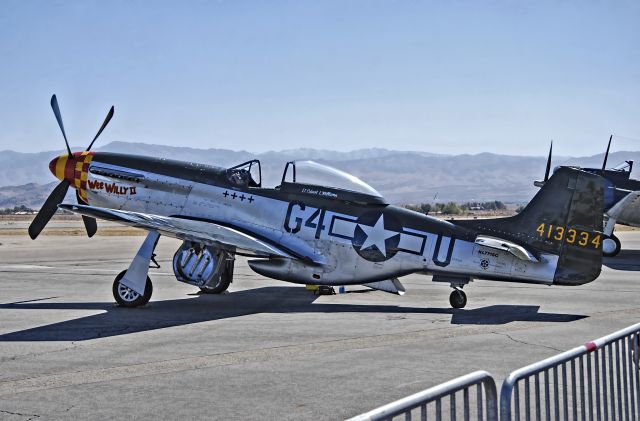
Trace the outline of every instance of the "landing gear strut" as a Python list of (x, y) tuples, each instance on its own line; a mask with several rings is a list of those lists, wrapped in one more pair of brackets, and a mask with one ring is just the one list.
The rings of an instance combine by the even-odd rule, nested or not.
[(119, 305), (125, 307), (135, 307), (142, 306), (148, 303), (151, 297), (153, 289), (151, 281), (148, 275), (150, 261), (154, 258), (153, 252), (157, 244), (160, 235), (154, 231), (150, 231), (127, 270), (123, 271), (115, 278), (112, 290), (114, 298)]
[(614, 257), (620, 252), (621, 248), (621, 243), (619, 239), (613, 234), (615, 227), (616, 220), (610, 217), (606, 219), (605, 224), (603, 229), (604, 239), (602, 243), (602, 250), (603, 256), (608, 257)]
[(452, 307), (458, 309), (463, 308), (466, 306), (467, 300), (466, 294), (462, 291), (462, 289), (455, 287), (453, 291), (451, 293), (449, 298), (450, 304)]

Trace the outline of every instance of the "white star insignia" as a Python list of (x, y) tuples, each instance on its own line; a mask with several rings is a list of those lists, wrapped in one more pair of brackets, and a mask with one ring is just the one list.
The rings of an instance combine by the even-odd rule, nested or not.
[(384, 222), (383, 215), (382, 213), (374, 226), (359, 224), (358, 225), (365, 233), (368, 236), (360, 248), (362, 250), (374, 246), (386, 257), (386, 248), (385, 243), (387, 239), (399, 234), (398, 232), (391, 231), (384, 229)]

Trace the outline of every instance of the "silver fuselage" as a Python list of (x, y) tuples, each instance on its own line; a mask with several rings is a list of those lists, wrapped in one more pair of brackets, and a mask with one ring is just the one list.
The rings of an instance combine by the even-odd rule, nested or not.
[[(297, 253), (299, 258), (252, 260), (251, 267), (257, 272), (270, 277), (296, 283), (335, 285), (361, 284), (388, 279), (416, 272), (473, 279), (477, 278), (546, 284), (552, 284), (558, 261), (558, 255), (541, 253), (538, 262), (524, 261), (507, 252), (475, 244), (473, 234), (448, 222), (393, 206), (360, 204), (340, 205), (330, 198), (319, 197), (318, 192), (302, 193), (288, 193), (276, 188), (251, 187), (242, 189), (216, 184), (215, 180), (193, 180), (157, 171), (116, 164), (112, 153), (109, 163), (101, 162), (100, 153), (96, 153), (88, 169), (85, 194), (87, 202), (93, 206), (165, 216), (180, 216), (227, 225)], [(140, 177), (122, 177), (132, 173)], [(119, 176), (109, 176), (110, 172)]]

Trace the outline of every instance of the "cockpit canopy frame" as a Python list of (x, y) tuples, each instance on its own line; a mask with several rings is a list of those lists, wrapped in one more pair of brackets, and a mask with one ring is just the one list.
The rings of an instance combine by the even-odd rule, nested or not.
[(627, 160), (623, 162), (612, 168), (611, 170), (628, 173), (631, 173), (633, 166), (634, 161), (632, 160)]
[[(261, 187), (262, 177), (260, 160), (254, 159), (226, 169), (226, 179), (233, 185), (239, 187)], [(254, 174), (258, 179), (254, 178)]]
[(281, 182), (281, 188), (299, 193), (320, 196), (325, 198), (369, 204), (386, 204), (385, 200), (379, 192), (365, 182), (354, 176), (341, 170), (312, 161), (288, 161), (285, 167)]

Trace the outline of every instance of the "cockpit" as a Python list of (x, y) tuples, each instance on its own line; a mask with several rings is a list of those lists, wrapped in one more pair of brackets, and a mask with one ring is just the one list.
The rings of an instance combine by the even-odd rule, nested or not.
[[(284, 192), (314, 196), (329, 199), (369, 204), (369, 203), (386, 204), (385, 200), (379, 192), (359, 178), (340, 170), (312, 161), (290, 161), (286, 165), (279, 185), (273, 189)], [(226, 178), (229, 183), (239, 188), (263, 188), (260, 160), (251, 160), (226, 170)]]
[(286, 164), (282, 179), (282, 183), (292, 183), (311, 186), (330, 188), (382, 198), (380, 193), (363, 181), (356, 177), (343, 171), (312, 161), (291, 161)]
[(226, 180), (234, 186), (242, 188), (251, 187), (261, 187), (262, 182), (260, 160), (253, 160), (237, 165), (226, 170)]
[(621, 172), (630, 173), (633, 167), (634, 160), (628, 160), (614, 167), (612, 170)]

